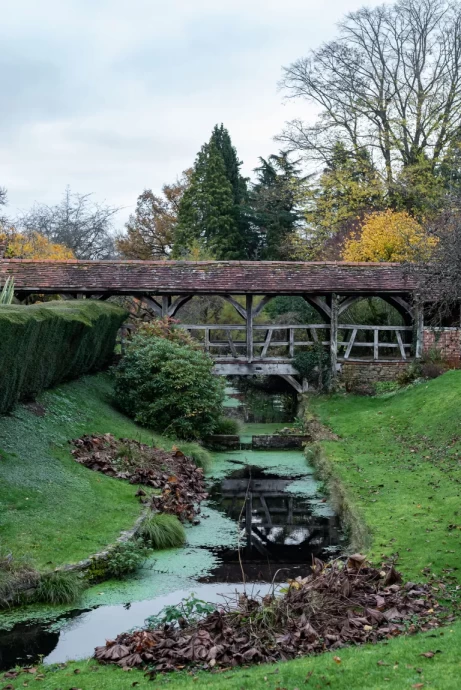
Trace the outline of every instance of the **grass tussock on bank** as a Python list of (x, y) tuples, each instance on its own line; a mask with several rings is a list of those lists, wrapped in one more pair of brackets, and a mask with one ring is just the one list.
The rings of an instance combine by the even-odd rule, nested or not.
[(460, 429), (461, 371), (451, 371), (439, 378), (419, 385), (391, 397), (373, 398), (346, 395), (312, 398), (311, 408), (339, 437), (338, 442), (321, 442), (322, 452), (317, 458), (335, 497), (345, 501), (345, 515), (354, 517), (356, 534), (369, 546), (367, 553), (374, 562), (392, 557), (398, 559), (398, 566), (406, 578), (420, 579), (425, 568), (439, 575), (461, 577), (461, 440)]
[[(111, 433), (118, 437), (130, 438), (169, 450), (175, 444), (174, 440), (157, 436), (135, 424), (112, 406), (112, 384), (108, 375), (96, 375), (62, 385), (41, 395), (35, 404), (17, 406), (9, 416), (0, 416), (0, 529), (2, 551), (13, 553), (15, 559), (30, 558), (34, 566), (43, 571), (49, 571), (62, 564), (76, 562), (103, 549), (117, 538), (122, 530), (132, 527), (140, 513), (140, 505), (135, 495), (137, 486), (92, 472), (75, 462), (70, 453), (71, 448), (68, 441), (86, 434)], [(197, 453), (208, 452), (197, 445)]]

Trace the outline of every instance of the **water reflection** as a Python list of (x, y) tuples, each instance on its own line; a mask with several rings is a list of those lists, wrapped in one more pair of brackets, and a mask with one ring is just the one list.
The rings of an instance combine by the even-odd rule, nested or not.
[(341, 537), (338, 518), (333, 515), (318, 515), (317, 505), (322, 499), (317, 496), (299, 496), (289, 493), (286, 488), (293, 483), (293, 477), (289, 479), (266, 473), (258, 467), (246, 466), (213, 486), (210, 494), (214, 504), (239, 524), (240, 551), (233, 549), (220, 550), (219, 555), (223, 562), (206, 581), (235, 581), (244, 579), (272, 581), (275, 576), (277, 582), (308, 572), (313, 556), (326, 559), (339, 548)]

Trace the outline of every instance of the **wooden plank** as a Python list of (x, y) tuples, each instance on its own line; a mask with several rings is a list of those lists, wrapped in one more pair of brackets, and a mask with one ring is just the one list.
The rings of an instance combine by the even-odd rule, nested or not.
[(374, 333), (373, 354), (373, 359), (376, 360), (379, 358), (379, 329), (375, 328), (373, 332)]
[(294, 343), (295, 345), (294, 336), (294, 330), (290, 328), (289, 331), (289, 356), (290, 358), (294, 357)]
[(237, 351), (234, 343), (231, 336), (231, 332), (230, 330), (226, 330), (226, 334), (228, 339), (228, 343), (230, 347), (231, 352), (234, 357), (237, 357)]
[(314, 343), (317, 343), (318, 341), (318, 335), (315, 329), (311, 326), (309, 329), (311, 333), (312, 338)]
[(204, 346), (206, 351), (209, 352), (210, 348), (210, 333), (209, 328), (206, 328), (205, 331), (205, 337)]
[(397, 331), (396, 334), (397, 339), (399, 348), (400, 348), (400, 352), (403, 360), (406, 360), (406, 356), (405, 349), (403, 345), (402, 339), (401, 335), (399, 331)]
[(261, 354), (261, 358), (264, 358), (267, 354), (268, 348), (269, 348), (272, 335), (274, 329), (270, 328), (267, 331), (266, 336)]
[(344, 355), (344, 359), (348, 359), (354, 343), (357, 333), (358, 328), (354, 328), (352, 331), (346, 350)]
[(168, 316), (169, 314), (169, 309), (171, 305), (171, 296), (167, 295), (163, 295), (165, 296), (162, 296), (162, 316)]

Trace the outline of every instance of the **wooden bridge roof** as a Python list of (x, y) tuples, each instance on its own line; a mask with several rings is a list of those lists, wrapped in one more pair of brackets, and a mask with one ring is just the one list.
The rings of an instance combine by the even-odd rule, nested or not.
[(199, 294), (326, 294), (334, 292), (345, 294), (410, 293), (416, 286), (400, 264), (386, 263), (307, 262), (267, 262), (209, 261), (201, 262), (179, 261), (81, 261), (73, 260), (61, 261), (0, 259), (0, 286), (8, 276), (14, 277), (16, 292), (114, 294), (128, 294), (133, 295), (147, 293), (160, 295)]

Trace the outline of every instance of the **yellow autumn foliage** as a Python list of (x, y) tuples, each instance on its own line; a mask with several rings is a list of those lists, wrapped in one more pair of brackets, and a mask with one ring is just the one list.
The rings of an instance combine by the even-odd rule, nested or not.
[(420, 223), (404, 211), (396, 212), (389, 209), (382, 212), (376, 212), (366, 216), (360, 232), (351, 236), (344, 244), (342, 258), (347, 261), (392, 262), (423, 261), (428, 259), (437, 240), (427, 235)]
[(64, 245), (51, 242), (38, 232), (33, 232), (27, 235), (16, 232), (14, 228), (9, 228), (5, 231), (0, 228), (0, 243), (6, 242), (7, 248), (5, 254), (6, 258), (31, 259), (65, 260), (75, 258), (73, 251)]

